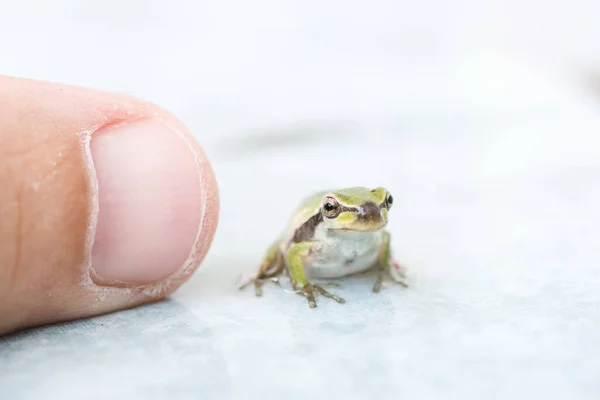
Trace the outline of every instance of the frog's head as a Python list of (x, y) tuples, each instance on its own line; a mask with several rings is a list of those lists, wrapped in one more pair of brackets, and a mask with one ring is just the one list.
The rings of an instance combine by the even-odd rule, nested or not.
[(332, 192), (326, 195), (323, 199), (321, 207), (321, 211), (324, 223), (328, 231), (333, 232), (339, 231), (370, 232), (376, 231), (385, 227), (388, 221), (388, 214), (393, 202), (393, 198), (386, 188), (380, 187), (373, 189), (361, 187), (354, 187)]

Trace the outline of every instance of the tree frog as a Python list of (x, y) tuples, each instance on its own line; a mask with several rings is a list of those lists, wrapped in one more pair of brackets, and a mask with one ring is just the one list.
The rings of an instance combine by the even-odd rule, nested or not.
[(261, 296), (263, 283), (269, 279), (275, 279), (285, 271), (289, 274), (293, 288), (297, 293), (306, 297), (310, 309), (317, 306), (315, 295), (320, 294), (341, 303), (346, 302), (343, 298), (330, 293), (321, 285), (311, 283), (308, 279), (321, 278), (332, 279), (377, 269), (377, 277), (372, 290), (377, 294), (380, 290), (385, 276), (388, 275), (396, 282), (408, 288), (404, 269), (392, 257), (390, 246), (390, 233), (386, 230), (388, 215), (393, 203), (393, 197), (386, 188), (380, 187), (375, 188), (353, 187), (334, 191), (317, 193), (303, 200), (292, 216), (287, 227), (268, 249), (256, 274), (239, 289), (244, 288), (254, 282), (256, 296)]

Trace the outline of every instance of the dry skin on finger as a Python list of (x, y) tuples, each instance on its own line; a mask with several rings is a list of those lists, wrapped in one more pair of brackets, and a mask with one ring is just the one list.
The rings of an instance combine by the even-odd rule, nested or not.
[[(133, 306), (164, 297), (178, 287), (200, 263), (210, 246), (218, 219), (218, 192), (213, 172), (203, 152), (180, 121), (159, 107), (127, 96), (56, 84), (4, 77), (0, 77), (0, 221), (0, 240), (3, 244), (0, 259), (0, 333), (29, 326), (90, 316)], [(118, 129), (158, 119), (185, 143), (193, 157), (196, 178), (204, 198), (196, 206), (199, 218), (188, 253), (169, 277), (141, 284), (119, 285), (113, 281), (104, 281), (91, 272), (92, 252), (100, 210), (97, 193), (107, 186), (98, 185), (95, 166), (90, 146), (93, 135), (112, 129)], [(144, 158), (159, 160), (166, 155), (143, 153), (160, 150), (143, 145), (150, 139), (140, 138), (138, 151)], [(127, 217), (111, 215), (117, 223)]]

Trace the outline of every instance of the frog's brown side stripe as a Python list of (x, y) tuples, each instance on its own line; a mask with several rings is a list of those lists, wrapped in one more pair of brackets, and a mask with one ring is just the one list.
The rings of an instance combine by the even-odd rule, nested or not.
[[(298, 228), (293, 235), (291, 242), (296, 243), (312, 239), (317, 226), (324, 220), (320, 209), (319, 211)], [(375, 203), (370, 202), (363, 205), (363, 209), (366, 210), (366, 214), (357, 216), (359, 219), (367, 221), (378, 221), (381, 217), (379, 209), (386, 204), (384, 203), (378, 207)], [(351, 212), (358, 213), (358, 208), (354, 207), (342, 206), (340, 212)]]
[(318, 224), (322, 222), (323, 218), (321, 213), (319, 209), (319, 211), (309, 219), (296, 230), (292, 239), (292, 243), (296, 243), (312, 239), (315, 231)]

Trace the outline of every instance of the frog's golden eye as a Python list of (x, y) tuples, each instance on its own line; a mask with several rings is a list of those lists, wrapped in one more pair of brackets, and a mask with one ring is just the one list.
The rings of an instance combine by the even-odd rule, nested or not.
[(392, 205), (394, 200), (392, 195), (390, 194), (388, 194), (388, 197), (386, 199), (386, 205), (388, 209), (390, 209)]
[(338, 216), (341, 208), (338, 201), (335, 199), (331, 197), (326, 197), (323, 203), (323, 208), (325, 216), (329, 218), (334, 218)]

